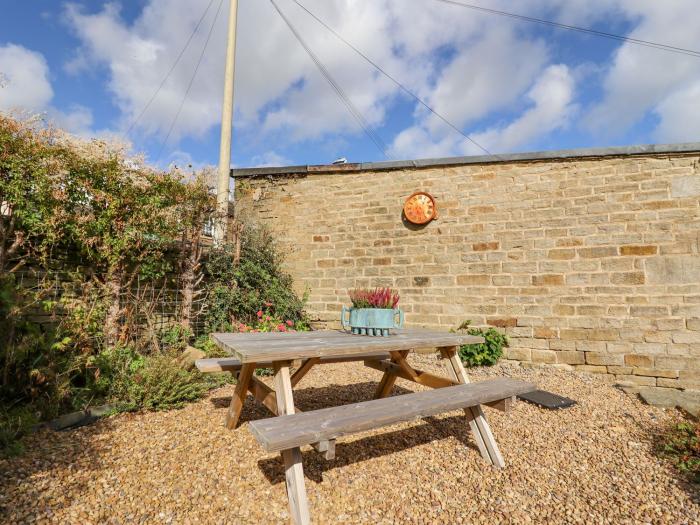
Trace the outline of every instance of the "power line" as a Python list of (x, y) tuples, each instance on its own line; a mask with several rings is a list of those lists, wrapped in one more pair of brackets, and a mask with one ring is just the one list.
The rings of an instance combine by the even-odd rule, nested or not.
[(388, 73), (380, 66), (360, 50), (345, 39), (337, 32), (316, 15), (298, 1), (291, 0), (330, 32), (337, 38), (349, 47), (381, 73), (388, 78), (404, 92), (410, 96), (460, 135), (490, 156), (494, 156), (491, 152), (468, 135), (435, 110), (423, 100), (410, 90), (394, 77)]
[(362, 114), (354, 105), (347, 95), (340, 86), (333, 78), (328, 70), (313, 52), (287, 17), (282, 11), (275, 0), (270, 0), (273, 6), (312, 60), (326, 80), (330, 85), (351, 114), (353, 115), (362, 129), (379, 150), (388, 158), (391, 158), (388, 152), (388, 148), (379, 135), (374, 132)]
[(126, 135), (130, 134), (134, 127), (148, 109), (161, 90), (188, 48), (192, 40), (199, 29), (200, 26), (213, 4), (214, 0), (210, 0), (210, 1), (193, 30), (188, 39), (169, 70), (153, 94), (137, 116), (131, 123), (126, 131)]
[(479, 11), (490, 14), (531, 22), (582, 33), (653, 48), (661, 50), (700, 58), (700, 51), (629, 37), (582, 27), (565, 24), (543, 19), (498, 10), (451, 0), (436, 0), (443, 3)]
[(220, 0), (217, 10), (211, 25), (205, 42), (193, 72), (186, 90), (180, 104), (177, 112), (171, 123), (170, 127), (166, 136), (161, 145), (157, 158), (160, 159), (161, 156), (164, 149), (180, 115), (193, 84), (202, 61), (207, 48), (220, 13), (221, 8), (223, 4), (223, 0)]

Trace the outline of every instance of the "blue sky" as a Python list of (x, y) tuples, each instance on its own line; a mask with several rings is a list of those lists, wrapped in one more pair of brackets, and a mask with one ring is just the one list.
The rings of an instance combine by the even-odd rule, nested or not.
[[(700, 141), (700, 59), (475, 12), (432, 0), (299, 0), (459, 128), (493, 153), (597, 146)], [(139, 0), (105, 1), (5, 0), (0, 27), (0, 110), (42, 113), (58, 125), (82, 136), (129, 140), (134, 152), (145, 152), (150, 162), (204, 165), (217, 163), (227, 0)], [(238, 166), (327, 163), (342, 155), (352, 162), (478, 154), (483, 152), (434, 117), (316, 23), (291, 0), (276, 0), (387, 148), (381, 152), (360, 129), (267, 0), (240, 0), (233, 163)], [(481, 5), (692, 49), (700, 50), (700, 17), (687, 15), (697, 10), (696, 0), (521, 0), (480, 0)], [(136, 118), (160, 85), (204, 12), (202, 24), (153, 103), (140, 118)], [(182, 101), (211, 27), (211, 37), (188, 96)]]

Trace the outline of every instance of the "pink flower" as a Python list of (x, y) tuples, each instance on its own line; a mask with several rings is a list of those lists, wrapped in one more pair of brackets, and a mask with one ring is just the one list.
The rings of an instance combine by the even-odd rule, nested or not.
[(286, 321), (287, 326), (289, 326), (289, 327), (293, 326), (293, 321), (289, 320)]
[(271, 320), (271, 316), (267, 315), (265, 318), (266, 321), (270, 321)]
[(277, 327), (278, 331), (282, 332), (286, 332), (287, 331), (287, 327), (283, 324), (279, 324)]
[(262, 318), (263, 314), (263, 311), (261, 310), (260, 309), (257, 313), (258, 318)]

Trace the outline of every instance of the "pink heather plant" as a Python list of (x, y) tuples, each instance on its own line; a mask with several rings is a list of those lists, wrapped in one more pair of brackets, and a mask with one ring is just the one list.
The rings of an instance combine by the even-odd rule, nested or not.
[(353, 306), (355, 308), (396, 308), (400, 298), (399, 294), (392, 289), (388, 288), (362, 289), (353, 289), (348, 292)]

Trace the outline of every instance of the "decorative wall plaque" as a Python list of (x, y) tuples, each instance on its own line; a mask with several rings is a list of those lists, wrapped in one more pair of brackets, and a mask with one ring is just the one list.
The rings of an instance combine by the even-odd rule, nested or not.
[(409, 196), (404, 205), (403, 211), (407, 220), (413, 224), (422, 225), (426, 224), (432, 220), (437, 218), (437, 208), (435, 200), (428, 192), (418, 191)]

